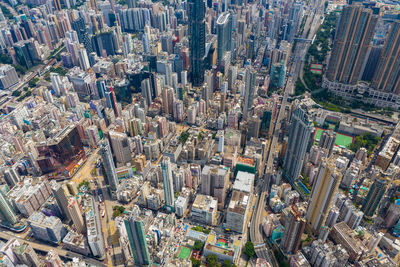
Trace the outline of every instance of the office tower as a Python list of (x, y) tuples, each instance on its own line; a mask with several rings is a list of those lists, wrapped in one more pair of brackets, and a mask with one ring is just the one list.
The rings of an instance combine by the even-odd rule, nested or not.
[(4, 178), (7, 184), (10, 188), (10, 189), (14, 187), (16, 184), (20, 182), (20, 177), (18, 173), (15, 168), (10, 167), (5, 170), (3, 174), (4, 174)]
[(175, 202), (174, 194), (173, 181), (171, 165), (170, 158), (168, 157), (163, 157), (163, 159), (161, 165), (163, 184), (164, 189), (165, 203), (166, 207), (169, 211), (173, 211), (174, 207), (174, 200)]
[(333, 150), (333, 148), (335, 144), (336, 139), (336, 135), (333, 131), (329, 130), (322, 132), (319, 142), (319, 147), (324, 148), (328, 150), (328, 156), (330, 156)]
[(342, 176), (342, 175), (336, 168), (334, 163), (323, 157), (317, 176), (314, 181), (309, 204), (306, 217), (307, 221), (307, 224), (314, 233), (318, 234), (323, 226), (324, 226), (328, 215), (332, 207), (334, 198), (335, 198)]
[(3, 223), (8, 225), (12, 226), (18, 222), (18, 220), (15, 212), (12, 206), (6, 197), (0, 189), (0, 218)]
[(127, 1), (128, 7), (129, 8), (135, 8), (136, 6), (136, 0), (129, 0)]
[(146, 235), (144, 227), (143, 222), (140, 218), (136, 218), (132, 216), (130, 218), (124, 221), (125, 226), (129, 241), (130, 248), (135, 261), (135, 264), (140, 265), (150, 265), (150, 256), (146, 239)]
[(110, 145), (107, 139), (106, 139), (101, 142), (100, 147), (100, 153), (102, 157), (105, 173), (108, 183), (112, 191), (116, 191), (119, 183), (118, 177), (117, 176), (113, 158), (112, 156), (111, 149)]
[(376, 89), (382, 91), (398, 94), (400, 94), (400, 28), (400, 21), (395, 21), (392, 25), (384, 45), (372, 82), (371, 86)]
[(146, 79), (144, 79), (141, 83), (141, 87), (142, 95), (146, 101), (147, 106), (150, 106), (152, 102), (152, 97), (151, 90), (150, 79), (148, 78)]
[(125, 164), (129, 162), (131, 162), (132, 159), (131, 154), (129, 142), (128, 138), (126, 134), (114, 131), (110, 131), (109, 134), (109, 138), (111, 142), (111, 146), (116, 159), (118, 163)]
[(354, 1), (353, 4), (345, 7), (342, 12), (336, 30), (333, 48), (330, 59), (326, 76), (328, 80), (342, 83), (355, 84), (361, 77), (361, 73), (366, 56), (373, 36), (376, 23), (378, 19), (379, 9), (373, 8), (375, 9), (366, 8), (359, 2)]
[(27, 243), (22, 243), (21, 245), (15, 246), (12, 249), (12, 250), (17, 258), (19, 263), (24, 265), (34, 267), (38, 267), (42, 265), (38, 256), (31, 246)]
[(365, 216), (369, 217), (373, 216), (382, 198), (386, 191), (387, 183), (385, 179), (383, 178), (378, 178), (373, 184), (370, 189), (363, 205), (361, 208), (361, 211), (364, 212)]
[(226, 52), (230, 51), (231, 49), (232, 37), (232, 17), (230, 13), (226, 12), (221, 14), (218, 18), (216, 23), (218, 40), (217, 55), (217, 59), (220, 65), (221, 60), (224, 58)]
[(190, 72), (192, 84), (196, 87), (201, 86), (204, 80), (204, 68), (205, 46), (205, 40), (206, 36), (205, 27), (205, 4), (203, 0), (190, 0), (188, 3), (189, 34), (189, 41), (190, 63)]
[(98, 207), (97, 203), (95, 201), (93, 196), (88, 196), (85, 200), (85, 217), (87, 229), (87, 233), (88, 243), (91, 251), (94, 256), (100, 259), (104, 259), (106, 251), (105, 250), (104, 243), (103, 234)]
[(304, 158), (310, 144), (314, 130), (312, 120), (309, 116), (308, 111), (306, 106), (301, 106), (297, 101), (296, 106), (294, 112), (293, 110), (292, 121), (289, 130), (288, 142), (284, 159), (283, 168), (283, 175), (287, 181), (294, 185), (295, 180), (299, 177), (301, 169), (303, 165)]
[(63, 184), (58, 183), (54, 181), (51, 185), (51, 188), (59, 208), (63, 217), (68, 220), (71, 220), (71, 217), (69, 213), (68, 206), (68, 196), (69, 194), (67, 189), (65, 185)]
[(282, 213), (284, 225), (285, 230), (284, 231), (280, 245), (285, 252), (289, 254), (295, 254), (299, 248), (301, 240), (301, 237), (305, 229), (306, 221), (302, 215), (302, 211), (297, 208), (297, 207), (293, 205), (284, 209)]
[(229, 70), (228, 71), (228, 88), (229, 90), (233, 90), (233, 87), (235, 82), (237, 78), (237, 67), (235, 66), (230, 66)]
[(72, 220), (74, 229), (79, 233), (82, 234), (86, 232), (86, 228), (83, 220), (82, 213), (80, 209), (79, 205), (76, 200), (77, 199), (72, 198), (70, 199), (69, 200), (68, 206), (67, 208)]

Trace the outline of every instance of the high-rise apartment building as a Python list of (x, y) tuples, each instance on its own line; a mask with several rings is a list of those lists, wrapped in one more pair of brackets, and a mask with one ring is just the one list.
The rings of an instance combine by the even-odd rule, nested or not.
[(375, 26), (377, 22), (379, 13), (379, 9), (373, 8), (373, 9), (364, 7), (361, 2), (354, 1), (351, 5), (345, 7), (342, 12), (339, 22), (336, 28), (336, 33), (330, 60), (326, 76), (328, 80), (349, 84), (355, 84), (361, 77), (363, 65), (374, 33)]
[(224, 167), (205, 165), (201, 173), (201, 191), (200, 189), (201, 194), (212, 196), (218, 198), (218, 204), (221, 208), (225, 204), (226, 190), (229, 180), (229, 176), (230, 172), (228, 168)]
[(309, 116), (308, 111), (306, 106), (302, 106), (296, 102), (296, 107), (293, 113), (292, 117), (292, 121), (290, 126), (288, 140), (283, 166), (283, 174), (286, 180), (293, 184), (300, 174), (301, 169), (303, 165), (304, 158), (310, 144), (314, 130), (312, 120)]
[(111, 151), (111, 148), (107, 138), (100, 143), (100, 153), (102, 157), (105, 173), (108, 183), (109, 184), (112, 191), (116, 191), (119, 183), (118, 176), (117, 178), (114, 162)]
[(131, 250), (133, 256), (135, 261), (135, 264), (140, 265), (150, 265), (150, 255), (148, 249), (146, 238), (146, 235), (144, 227), (143, 222), (140, 218), (136, 218), (132, 216), (130, 218), (124, 221), (125, 226), (128, 237)]
[(164, 191), (165, 201), (166, 208), (170, 210), (171, 212), (172, 210), (173, 212), (175, 199), (174, 196), (173, 181), (171, 165), (170, 158), (168, 157), (164, 157), (161, 164), (162, 175)]
[(111, 146), (116, 159), (118, 163), (125, 164), (131, 162), (132, 160), (129, 142), (128, 138), (126, 134), (114, 131), (110, 131), (109, 133), (109, 137), (111, 142)]
[(330, 210), (331, 210), (333, 203), (335, 197), (342, 177), (342, 175), (337, 169), (336, 171), (335, 163), (328, 160), (330, 159), (323, 158), (320, 166), (319, 171), (314, 181), (309, 204), (306, 216), (307, 224), (314, 233), (318, 234), (323, 226), (324, 226)]
[(392, 25), (388, 35), (385, 42), (378, 64), (373, 77), (372, 83), (372, 87), (378, 90), (398, 94), (400, 94), (400, 21), (395, 21)]
[(386, 191), (387, 186), (387, 182), (385, 179), (381, 178), (376, 180), (375, 181), (369, 191), (364, 203), (363, 204), (360, 211), (364, 212), (365, 216), (369, 217), (373, 216), (382, 198)]
[(192, 84), (197, 87), (203, 84), (204, 78), (204, 68), (205, 46), (206, 31), (205, 18), (205, 5), (204, 0), (190, 0), (188, 3), (189, 32), (189, 41), (190, 63), (190, 71)]
[(284, 209), (282, 213), (284, 225), (285, 230), (284, 231), (280, 245), (285, 252), (289, 254), (295, 254), (299, 248), (301, 240), (301, 237), (305, 229), (306, 221), (302, 215), (303, 210), (299, 210), (298, 207), (293, 205)]

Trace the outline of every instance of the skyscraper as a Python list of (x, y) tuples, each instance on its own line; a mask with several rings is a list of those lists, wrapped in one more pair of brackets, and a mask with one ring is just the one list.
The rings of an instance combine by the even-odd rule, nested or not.
[(141, 219), (131, 216), (128, 220), (124, 220), (125, 227), (127, 232), (130, 246), (135, 262), (135, 264), (140, 265), (150, 265), (150, 257), (146, 240), (146, 235), (143, 223)]
[(173, 211), (174, 205), (174, 200), (175, 202), (174, 196), (173, 181), (171, 165), (169, 157), (164, 157), (161, 164), (162, 175), (164, 191), (165, 201), (166, 208), (170, 211)]
[(247, 118), (248, 110), (250, 108), (253, 106), (254, 93), (256, 78), (256, 72), (254, 69), (246, 68), (245, 81), (244, 103), (243, 108), (243, 114), (244, 118)]
[(105, 172), (108, 183), (109, 184), (112, 191), (116, 191), (119, 183), (118, 176), (117, 178), (114, 162), (111, 151), (111, 148), (109, 143), (107, 139), (106, 139), (100, 143), (100, 151), (102, 158)]
[(127, 135), (125, 133), (121, 133), (116, 131), (110, 131), (109, 134), (110, 139), (112, 148), (116, 159), (119, 163), (125, 164), (132, 161), (130, 147)]
[(232, 36), (232, 20), (231, 15), (229, 12), (225, 12), (220, 15), (217, 20), (217, 31), (218, 39), (217, 56), (218, 63), (222, 60), (225, 55), (225, 53), (231, 50)]
[(285, 230), (284, 231), (280, 245), (285, 252), (291, 254), (295, 254), (300, 246), (301, 238), (305, 228), (306, 222), (302, 215), (302, 211), (297, 206), (293, 205), (284, 209), (282, 213), (284, 225)]
[(150, 79), (148, 78), (143, 80), (142, 79), (141, 86), (142, 95), (146, 101), (147, 106), (150, 106), (152, 102), (152, 97), (151, 90)]
[(191, 78), (193, 86), (199, 86), (203, 84), (204, 78), (204, 67), (205, 45), (206, 32), (205, 31), (205, 4), (203, 0), (190, 0), (188, 3), (189, 32), (189, 40), (190, 62), (190, 70)]
[(75, 199), (74, 198), (70, 198), (72, 199), (69, 199), (68, 207), (67, 208), (73, 222), (73, 226), (76, 231), (81, 234), (86, 232), (86, 229), (82, 215), (79, 205)]
[(374, 32), (375, 26), (378, 19), (379, 9), (373, 8), (375, 9), (366, 8), (359, 2), (354, 1), (352, 5), (346, 6), (343, 10), (338, 24), (336, 28), (336, 34), (327, 73), (327, 80), (343, 83), (354, 84), (360, 79), (363, 66)]
[(296, 107), (293, 113), (292, 117), (292, 121), (290, 126), (287, 147), (284, 159), (283, 168), (283, 175), (287, 181), (293, 184), (298, 177), (302, 168), (305, 155), (310, 144), (310, 143), (314, 129), (313, 130), (312, 120), (309, 116), (306, 106), (302, 106), (298, 103), (296, 103)]
[(0, 191), (0, 219), (1, 219), (3, 223), (5, 223), (9, 225), (13, 225), (17, 223), (18, 221), (16, 214), (13, 208), (10, 203), (1, 190)]
[(323, 158), (320, 166), (319, 171), (314, 181), (313, 186), (311, 193), (311, 197), (306, 216), (307, 223), (311, 230), (316, 234), (318, 234), (323, 226), (324, 226), (329, 212), (332, 207), (334, 198), (335, 198), (342, 176), (340, 172), (336, 170), (335, 163), (325, 158)]
[(400, 94), (400, 21), (395, 21), (392, 25), (389, 33), (387, 37), (379, 60), (378, 65), (374, 74), (371, 86), (376, 89), (397, 94)]
[(380, 201), (385, 193), (387, 184), (386, 180), (382, 178), (375, 180), (369, 191), (364, 203), (362, 207), (361, 206), (361, 211), (364, 212), (365, 216), (370, 217), (372, 217), (380, 202)]

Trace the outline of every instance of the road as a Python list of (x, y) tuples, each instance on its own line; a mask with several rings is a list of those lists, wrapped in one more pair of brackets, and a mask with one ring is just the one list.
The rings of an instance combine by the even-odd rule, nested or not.
[[(282, 92), (283, 96), (281, 106), (277, 117), (275, 120), (272, 138), (269, 149), (265, 171), (263, 178), (260, 182), (256, 189), (256, 193), (258, 193), (258, 198), (256, 208), (256, 212), (254, 212), (250, 226), (250, 238), (256, 248), (255, 250), (257, 257), (266, 259), (274, 266), (279, 266), (279, 264), (276, 260), (270, 249), (265, 247), (262, 228), (263, 215), (265, 210), (266, 200), (270, 183), (270, 179), (274, 172), (273, 167), (281, 126), (281, 122), (285, 114), (285, 108), (288, 103), (287, 101), (288, 95), (294, 93), (295, 82), (304, 64), (304, 60), (310, 43), (307, 41), (300, 41), (296, 46), (294, 53), (293, 60), (289, 62), (288, 72), (289, 74)], [(306, 30), (303, 37), (307, 37), (314, 36), (321, 22), (321, 16), (317, 15), (322, 11), (323, 13), (323, 2), (320, 0), (315, 0), (315, 8), (309, 11), (311, 15), (309, 15), (305, 25)]]
[(89, 258), (82, 258), (82, 255), (69, 251), (55, 247), (47, 245), (36, 243), (37, 242), (28, 241), (4, 232), (5, 231), (0, 231), (0, 239), (7, 241), (11, 239), (16, 239), (22, 243), (27, 243), (32, 246), (33, 249), (38, 252), (47, 254), (48, 251), (51, 250), (55, 251), (59, 256), (68, 259), (72, 260), (74, 258), (78, 258), (82, 259), (88, 264), (94, 265), (97, 266), (105, 266), (103, 263), (95, 259)]

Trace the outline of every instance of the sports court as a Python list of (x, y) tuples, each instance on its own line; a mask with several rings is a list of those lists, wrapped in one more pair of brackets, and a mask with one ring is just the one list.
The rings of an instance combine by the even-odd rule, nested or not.
[(178, 258), (185, 259), (189, 258), (189, 257), (191, 253), (191, 249), (190, 249), (186, 247), (182, 246), (179, 254)]
[[(353, 141), (353, 137), (347, 135), (336, 133), (336, 138), (335, 145), (339, 146), (340, 147), (348, 147)], [(317, 129), (314, 135), (314, 141), (319, 142), (320, 139), (323, 131), (325, 131), (326, 130), (319, 128), (315, 128)]]

